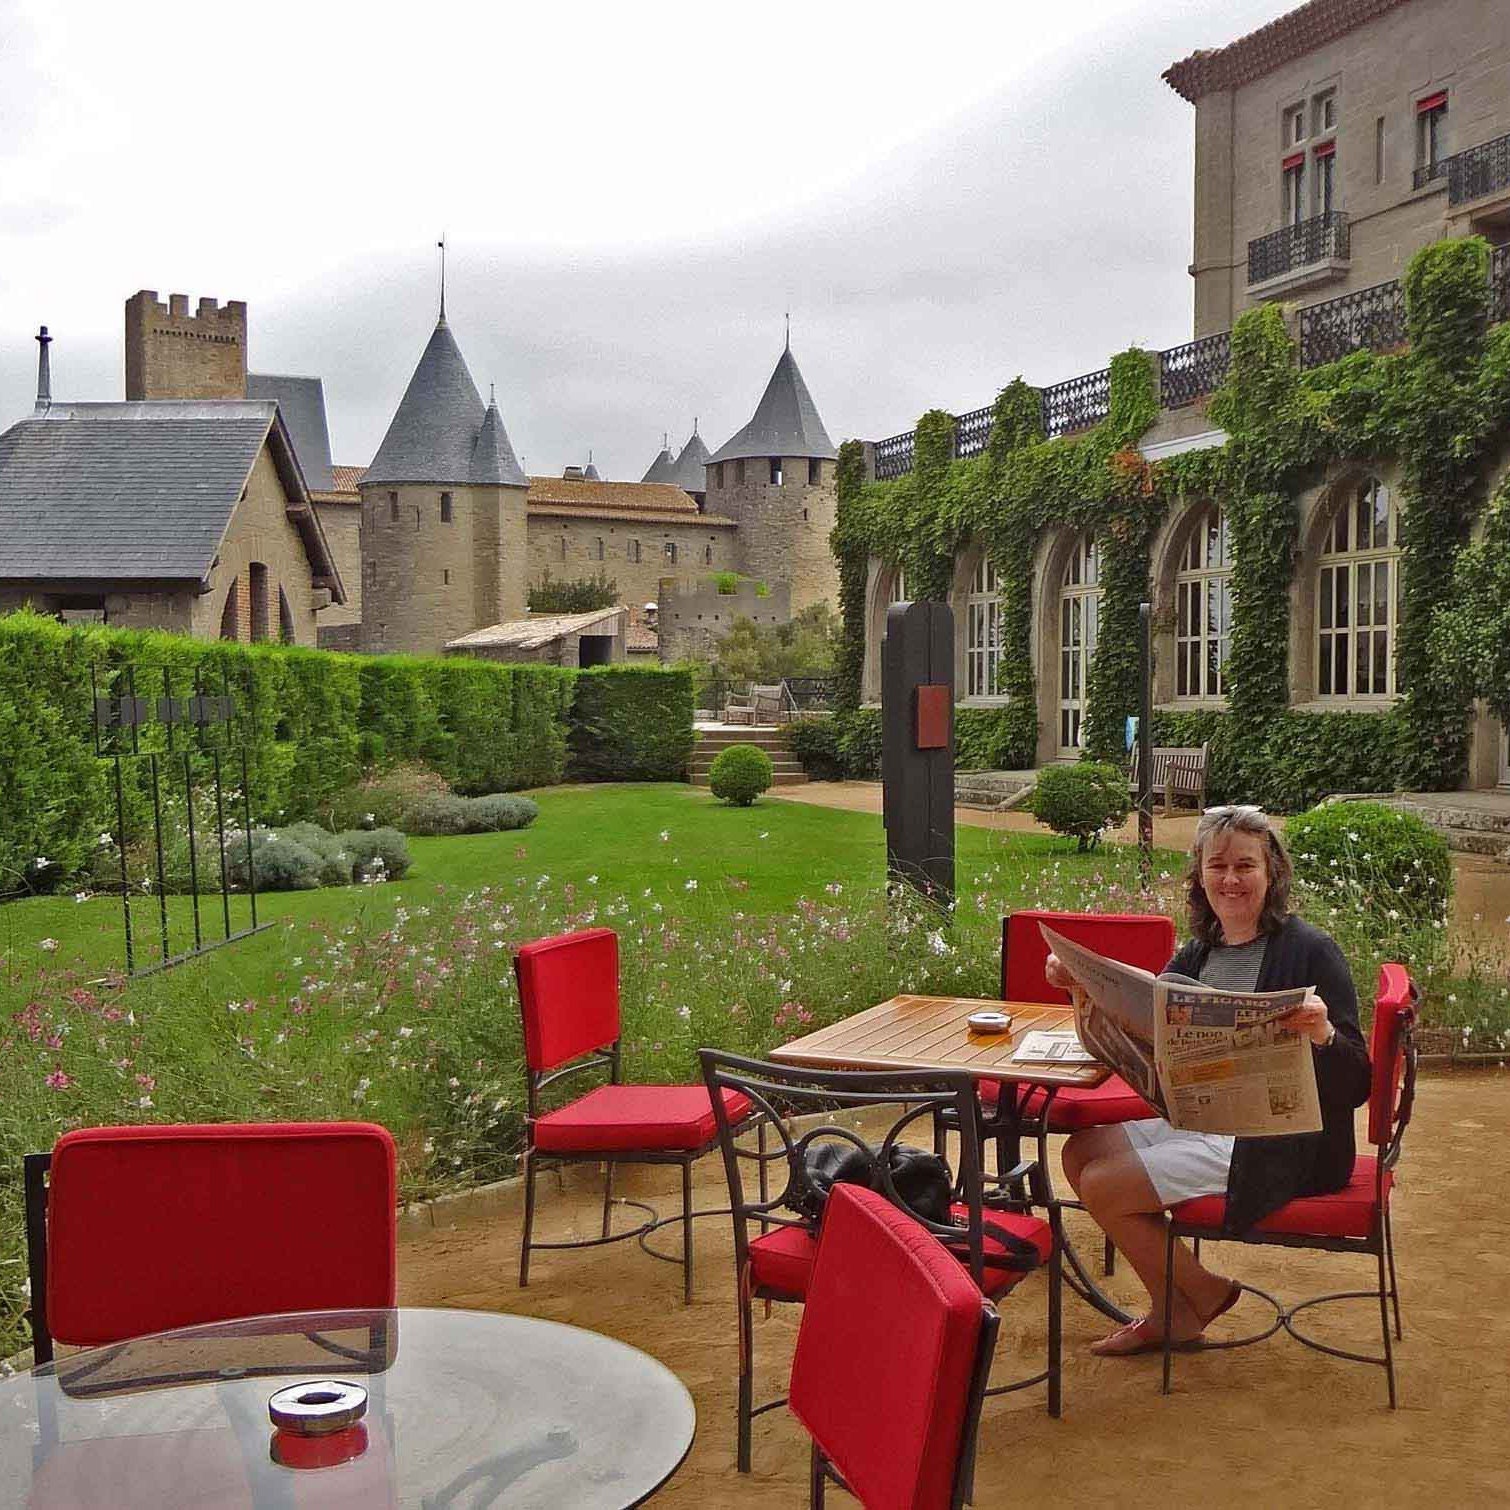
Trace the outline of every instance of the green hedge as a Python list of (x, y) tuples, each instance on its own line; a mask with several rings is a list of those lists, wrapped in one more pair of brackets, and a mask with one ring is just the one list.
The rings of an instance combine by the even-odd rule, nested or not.
[[(811, 780), (878, 779), (880, 775), (881, 743), (881, 716), (879, 708), (865, 706), (855, 711), (794, 724), (787, 730), (790, 746)], [(1033, 766), (1036, 725), (1023, 721), (1017, 702), (995, 707), (955, 706), (956, 765), (962, 769), (1023, 769)]]
[[(190, 693), (197, 670), (207, 690), (216, 691), (227, 678), (240, 706), (256, 821), (281, 822), (313, 816), (358, 779), (364, 765), (395, 759), (425, 760), (462, 792), (487, 792), (559, 782), (565, 769), (568, 715), (577, 674), (552, 667), (410, 657), (360, 657), (275, 645), (243, 645), (91, 626), (68, 628), (45, 616), (22, 612), (0, 618), (0, 726), (6, 733), (6, 759), (0, 763), (0, 893), (15, 888), (38, 857), (45, 856), (71, 875), (87, 870), (101, 835), (115, 828), (111, 764), (93, 753), (91, 668), (106, 689), (116, 669), (129, 662), (135, 668), (137, 695), (156, 698), (168, 687), (176, 697)], [(148, 762), (132, 760), (125, 792), (128, 831), (139, 833), (149, 817)], [(165, 730), (155, 723), (142, 728), (142, 749), (164, 750)], [(240, 783), (239, 760), (227, 774), (227, 786)]]
[(568, 776), (577, 780), (678, 780), (684, 778), (693, 746), (693, 678), (687, 669), (617, 666), (595, 667), (577, 674), (575, 696), (570, 715)]

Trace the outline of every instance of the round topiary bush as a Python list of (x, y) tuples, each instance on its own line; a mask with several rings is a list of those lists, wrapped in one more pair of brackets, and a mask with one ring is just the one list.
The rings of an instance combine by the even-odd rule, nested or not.
[(772, 762), (764, 750), (752, 744), (738, 743), (727, 747), (714, 759), (709, 772), (710, 786), (714, 796), (738, 806), (750, 806), (759, 794), (767, 790), (772, 784), (773, 770)]
[(452, 836), (469, 832), (470, 799), (446, 793), (426, 795), (405, 809), (399, 824), (405, 833), (423, 836)]
[(384, 827), (372, 830), (350, 830), (339, 836), (342, 847), (352, 856), (352, 879), (358, 882), (369, 882), (400, 879), (410, 866), (411, 859), (404, 836), (393, 828)]
[(1446, 923), (1452, 894), (1453, 874), (1447, 842), (1419, 817), (1377, 802), (1336, 802), (1313, 808), (1286, 821), (1285, 837), (1299, 883), (1331, 906), (1348, 906), (1372, 932), (1386, 935), (1402, 923)]
[(319, 884), (326, 886), (350, 884), (352, 877), (352, 856), (343, 846), (339, 836), (311, 822), (300, 822), (277, 830), (280, 836), (304, 847), (319, 860)]
[(245, 831), (226, 833), (227, 879), (232, 890), (247, 890), (252, 876), (258, 892), (316, 889), (321, 886), (321, 863), (318, 856), (301, 843), (269, 829), (255, 828), (251, 831), (250, 868), (248, 864), (248, 847)]
[(467, 832), (497, 832), (521, 829), (533, 823), (539, 811), (537, 804), (530, 799), (513, 794), (495, 793), (468, 799)]
[(1049, 765), (1041, 769), (1029, 803), (1035, 819), (1063, 835), (1077, 839), (1080, 852), (1094, 848), (1105, 831), (1126, 819), (1132, 806), (1127, 775), (1113, 765), (1082, 760), (1073, 765)]

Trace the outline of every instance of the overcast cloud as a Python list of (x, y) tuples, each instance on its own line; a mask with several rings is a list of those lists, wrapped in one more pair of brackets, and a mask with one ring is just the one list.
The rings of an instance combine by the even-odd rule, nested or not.
[(337, 463), (366, 464), (381, 438), (435, 319), (435, 238), (448, 233), (448, 318), (480, 388), (493, 381), (511, 439), (537, 474), (594, 456), (605, 477), (640, 477), (668, 429), (679, 446), (696, 416), (711, 447), (746, 421), (781, 348), (783, 311), (792, 310), (793, 346), (831, 434), (875, 438), (907, 428), (926, 407), (976, 408), (1018, 372), (1040, 385), (1096, 368), (1130, 342), (1161, 348), (1189, 338), (1192, 110), (1159, 79), (1166, 65), (1198, 47), (1223, 45), (1289, 7), (1284, 0), (1092, 0), (1058, 8), (1005, 0), (937, 9), (881, 4), (470, 6), (447, 0), (404, 10), (275, 1), (252, 10), (159, 0), (121, 8), (44, 0), (0, 0), (0, 429), (30, 411), (39, 322), (52, 328), (54, 396), (97, 400), (122, 396), (122, 302), (139, 287), (249, 302), (252, 370), (323, 376)]

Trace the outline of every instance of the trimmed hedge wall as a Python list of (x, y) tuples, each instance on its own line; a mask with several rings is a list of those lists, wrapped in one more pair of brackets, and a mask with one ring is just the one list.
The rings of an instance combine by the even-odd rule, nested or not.
[[(43, 855), (70, 875), (87, 871), (101, 834), (114, 831), (112, 764), (93, 754), (91, 667), (99, 673), (104, 691), (114, 670), (129, 662), (136, 669), (136, 695), (157, 698), (167, 685), (177, 697), (191, 693), (196, 670), (211, 693), (228, 679), (242, 709), (255, 820), (274, 824), (317, 816), (370, 765), (396, 760), (423, 760), (464, 795), (558, 783), (566, 772), (570, 738), (572, 775), (579, 779), (680, 779), (693, 743), (691, 681), (685, 672), (613, 667), (580, 672), (539, 665), (508, 665), (462, 658), (364, 657), (268, 644), (246, 645), (92, 626), (68, 627), (26, 610), (0, 618), (0, 728), (5, 734), (5, 759), (0, 764), (0, 894), (19, 888), (27, 869)], [(127, 761), (127, 827), (136, 834), (148, 820), (148, 762)], [(155, 723), (141, 728), (143, 750), (165, 750), (165, 729)], [(240, 785), (237, 767), (226, 774), (226, 786)]]
[(575, 697), (570, 716), (568, 775), (575, 780), (680, 780), (685, 776), (693, 745), (693, 681), (689, 670), (612, 665), (577, 672)]

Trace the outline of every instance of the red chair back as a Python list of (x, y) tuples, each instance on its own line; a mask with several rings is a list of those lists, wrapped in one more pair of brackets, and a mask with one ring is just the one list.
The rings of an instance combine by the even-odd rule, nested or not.
[(538, 940), (520, 947), (514, 959), (523, 1021), (526, 1063), (532, 1071), (543, 1073), (592, 1051), (610, 1047), (620, 1036), (620, 1018), (617, 935), (611, 928), (594, 928)]
[(52, 1153), (47, 1204), (45, 1319), (51, 1338), (75, 1345), (98, 1345), (171, 1328), (263, 1314), (325, 1309), (390, 1308), (395, 1300), (396, 1179), (394, 1142), (384, 1127), (363, 1123), (269, 1124), (90, 1127), (65, 1133)]
[(997, 1320), (967, 1271), (940, 1242), (880, 1194), (858, 1185), (835, 1185), (826, 1203), (817, 1255), (793, 1361), (788, 1404), (859, 1501), (872, 1510), (942, 1510), (954, 1503), (959, 1462), (969, 1454), (982, 1389)]
[(1129, 914), (1096, 914), (1027, 910), (1004, 917), (1002, 940), (1002, 996), (1004, 1000), (1049, 1003), (1069, 1003), (1069, 994), (1049, 984), (1043, 974), (1049, 950), (1038, 925), (1044, 923), (1072, 940), (1120, 962), (1135, 965), (1156, 974), (1165, 969), (1175, 952), (1176, 940), (1174, 921), (1163, 915)]
[[(1371, 1042), (1372, 1077), (1369, 1105), (1368, 1141), (1381, 1149), (1390, 1142), (1401, 1103), (1400, 1094), (1406, 1055), (1407, 1032), (1414, 1023), (1417, 992), (1405, 966), (1387, 963), (1381, 966), (1375, 1003)], [(1408, 1119), (1408, 1106), (1403, 1110)]]

